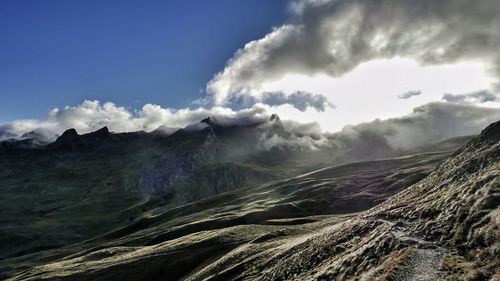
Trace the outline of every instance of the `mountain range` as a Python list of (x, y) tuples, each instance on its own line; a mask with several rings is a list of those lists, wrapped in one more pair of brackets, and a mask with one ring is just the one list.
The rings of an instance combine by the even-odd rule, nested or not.
[(437, 280), (500, 280), (499, 206), (500, 140), (500, 122), (493, 123), (476, 136), (463, 136), (405, 150), (396, 149), (374, 136), (362, 136), (356, 139), (344, 139), (338, 135), (324, 135), (289, 127), (275, 114), (268, 119), (250, 122), (236, 122), (210, 117), (184, 128), (160, 128), (151, 132), (112, 133), (106, 127), (94, 132), (80, 135), (75, 129), (68, 129), (53, 142), (34, 132), (0, 143), (0, 203), (3, 209), (0, 215), (0, 277), (9, 280)]

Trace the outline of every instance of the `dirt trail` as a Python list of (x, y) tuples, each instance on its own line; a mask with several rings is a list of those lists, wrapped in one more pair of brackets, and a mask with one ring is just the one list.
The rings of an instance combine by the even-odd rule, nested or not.
[(394, 280), (399, 281), (428, 281), (441, 280), (443, 276), (442, 272), (440, 269), (442, 260), (444, 255), (444, 251), (437, 249), (416, 249), (415, 252), (410, 259), (408, 265), (403, 268), (396, 276)]
[(398, 239), (410, 245), (414, 245), (415, 250), (408, 261), (408, 264), (401, 269), (394, 278), (395, 281), (434, 281), (441, 280), (443, 276), (443, 272), (441, 270), (441, 266), (442, 260), (445, 254), (445, 250), (437, 245), (435, 242), (430, 242), (417, 237), (408, 236), (406, 230), (407, 228), (397, 223), (385, 220), (378, 220), (384, 223), (390, 225), (394, 230), (390, 232)]

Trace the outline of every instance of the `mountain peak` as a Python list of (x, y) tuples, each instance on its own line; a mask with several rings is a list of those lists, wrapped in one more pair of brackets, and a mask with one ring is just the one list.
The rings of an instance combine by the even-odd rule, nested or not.
[(212, 116), (210, 116), (200, 121), (202, 123), (204, 123), (210, 125), (216, 125), (218, 123), (216, 118)]
[(279, 118), (278, 114), (272, 114), (269, 120), (270, 121), (280, 121), (280, 116)]
[(61, 149), (80, 149), (84, 147), (90, 147), (107, 140), (111, 138), (111, 134), (106, 126), (98, 130), (93, 132), (80, 135), (77, 132), (74, 128), (69, 129), (64, 132), (55, 142), (48, 145), (51, 147)]
[(91, 133), (88, 133), (96, 136), (106, 136), (110, 134), (109, 130), (107, 126), (105, 126), (100, 129)]
[(63, 134), (57, 139), (64, 139), (73, 138), (79, 136), (79, 135), (76, 130), (77, 129), (71, 128), (63, 132)]
[(63, 132), (63, 134), (56, 139), (56, 141), (48, 145), (49, 147), (58, 148), (65, 148), (72, 147), (76, 146), (74, 144), (78, 142), (79, 142), (80, 136), (74, 128), (70, 128)]
[(28, 132), (23, 134), (20, 138), (21, 139), (29, 139), (27, 138), (35, 139), (43, 137), (44, 136), (40, 133), (35, 131), (30, 131)]

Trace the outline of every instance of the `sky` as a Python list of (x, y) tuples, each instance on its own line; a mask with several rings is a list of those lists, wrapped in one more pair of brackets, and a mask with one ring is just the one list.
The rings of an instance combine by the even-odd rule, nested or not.
[(273, 26), (281, 24), (286, 16), (286, 0), (261, 0), (243, 1), (223, 0), (211, 1), (199, 0), (145, 1), (133, 0), (107, 1), (23, 0), (19, 1), (0, 1), (0, 87), (0, 122), (29, 118), (43, 118), (47, 112), (55, 107), (78, 104), (85, 100), (111, 101), (126, 107), (139, 108), (148, 102), (170, 107), (184, 107), (202, 95), (206, 84), (216, 72), (220, 70), (237, 49), (243, 47), (246, 42), (260, 38), (270, 31)]
[(476, 133), (490, 123), (500, 119), (500, 17), (500, 2), (496, 0), (376, 0), (202, 1), (183, 1), (4, 1), (0, 3), (0, 40), (5, 43), (0, 45), (0, 123), (0, 139), (19, 136), (34, 129), (54, 136), (73, 126), (81, 134), (106, 126), (116, 132), (140, 130), (151, 131), (161, 126), (183, 127), (209, 116), (251, 121), (277, 112), (281, 119), (313, 124), (324, 132), (353, 132), (369, 129), (401, 144), (408, 143), (402, 136), (417, 138), (413, 133), (434, 135), (433, 139)]

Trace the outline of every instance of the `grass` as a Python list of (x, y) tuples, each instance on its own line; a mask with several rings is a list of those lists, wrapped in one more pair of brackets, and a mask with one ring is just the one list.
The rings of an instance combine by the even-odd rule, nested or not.
[(379, 267), (379, 271), (375, 273), (375, 277), (374, 281), (393, 281), (399, 271), (404, 267), (408, 265), (408, 261), (415, 250), (411, 247), (407, 247), (400, 250), (394, 251), (390, 253), (388, 257), (386, 257), (384, 263)]
[[(6, 211), (0, 214), (1, 227), (12, 227), (0, 242), (0, 252), (5, 259), (0, 261), (0, 269), (21, 280), (37, 274), (56, 279), (66, 276), (70, 279), (136, 279), (153, 280), (168, 276), (173, 279), (189, 275), (194, 268), (200, 269), (200, 275), (211, 277), (214, 271), (204, 269), (216, 260), (227, 266), (223, 276), (229, 279), (240, 273), (230, 268), (252, 268), (253, 275), (279, 252), (285, 254), (293, 247), (300, 247), (305, 238), (315, 236), (318, 229), (328, 228), (342, 221), (354, 212), (363, 211), (382, 202), (389, 197), (425, 176), (449, 154), (444, 153), (424, 154), (403, 158), (361, 162), (329, 167), (303, 176), (290, 177), (261, 184), (258, 181), (288, 174), (285, 170), (302, 171), (310, 164), (297, 161), (284, 162), (277, 166), (263, 164), (263, 160), (229, 161), (218, 156), (224, 147), (205, 147), (199, 151), (203, 138), (193, 138), (183, 141), (182, 136), (175, 136), (175, 141), (144, 139), (109, 145), (86, 151), (47, 153), (33, 152), (0, 158), (0, 186), (2, 190), (0, 202)], [(152, 196), (138, 185), (141, 177), (149, 168), (164, 174), (169, 159), (186, 155), (194, 166), (189, 175), (177, 174), (169, 191), (161, 196)], [(380, 275), (391, 276), (403, 263), (409, 249), (391, 254), (387, 267)], [(362, 239), (364, 234), (354, 228), (345, 234), (347, 238), (331, 248), (342, 254), (350, 242)], [(320, 264), (331, 252), (326, 251), (316, 261)]]

